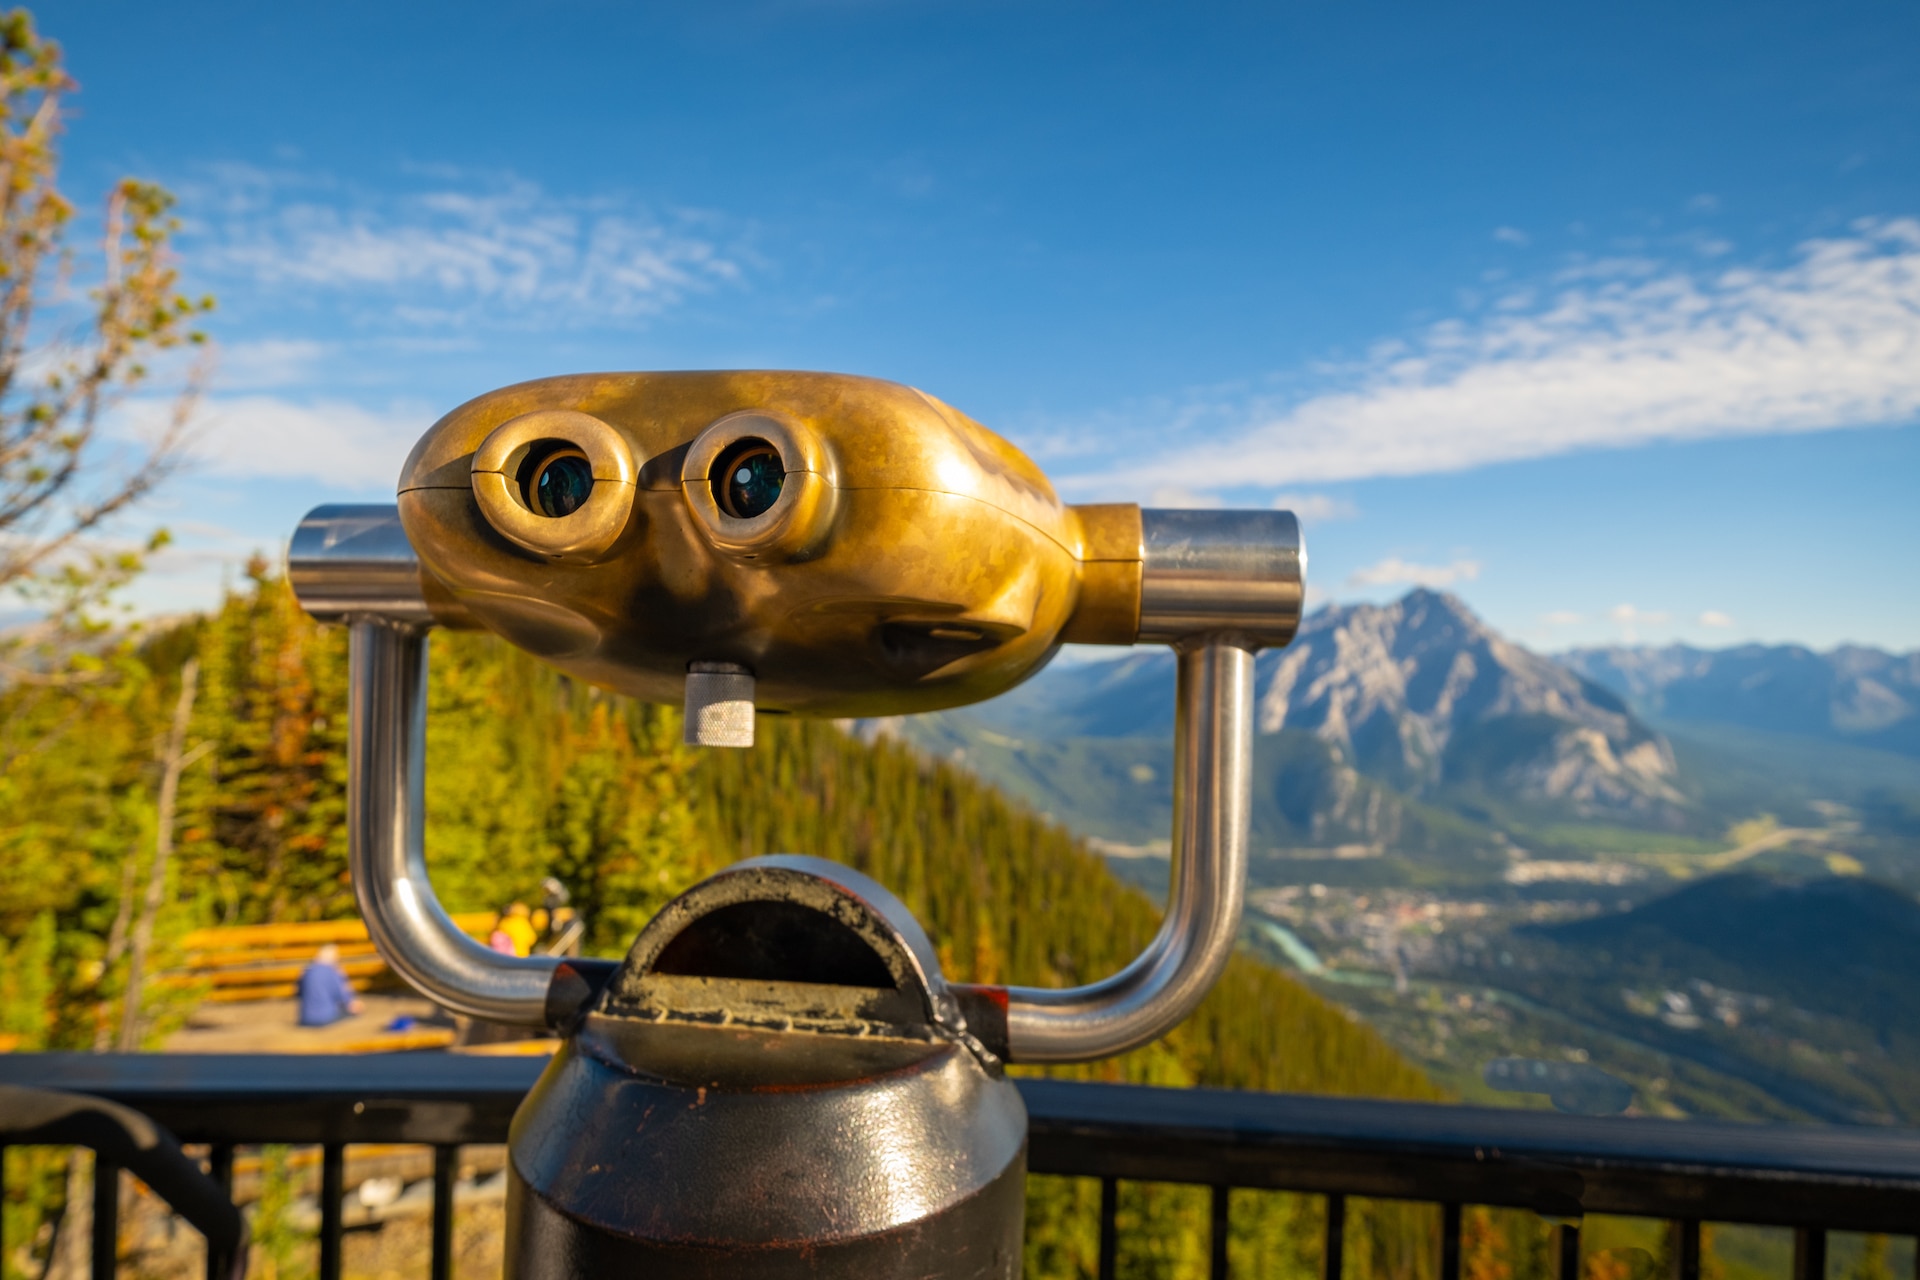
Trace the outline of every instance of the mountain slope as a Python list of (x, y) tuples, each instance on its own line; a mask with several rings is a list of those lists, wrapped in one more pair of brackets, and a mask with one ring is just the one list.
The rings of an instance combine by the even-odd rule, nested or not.
[(1814, 737), (1920, 757), (1920, 652), (1901, 655), (1847, 645), (1823, 654), (1798, 646), (1747, 645), (1716, 652), (1675, 644), (1667, 647), (1612, 647), (1575, 650), (1560, 656), (1562, 664), (1625, 698), (1644, 715), (1676, 722), (1713, 723)]
[(1920, 996), (1910, 978), (1920, 967), (1920, 903), (1908, 892), (1858, 877), (1797, 878), (1742, 872), (1706, 878), (1626, 911), (1556, 925), (1523, 927), (1514, 936), (1525, 962), (1516, 985), (1536, 999), (1754, 1083), (1814, 1115), (1833, 1120), (1907, 1120), (1920, 1114), (1920, 1078), (1911, 1069), (1920, 1040)]

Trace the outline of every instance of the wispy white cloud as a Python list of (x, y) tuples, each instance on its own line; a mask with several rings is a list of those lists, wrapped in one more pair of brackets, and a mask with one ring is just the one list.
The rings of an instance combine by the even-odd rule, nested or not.
[(1509, 226), (1500, 226), (1493, 231), (1492, 236), (1495, 241), (1509, 244), (1519, 247), (1524, 247), (1530, 244), (1530, 237), (1524, 232), (1517, 228)]
[(1585, 621), (1584, 615), (1570, 610), (1555, 610), (1542, 615), (1540, 621), (1548, 627), (1562, 627), (1579, 625)]
[(712, 214), (683, 211), (666, 214), (625, 198), (560, 195), (520, 178), (441, 171), (417, 174), (411, 191), (378, 193), (344, 187), (324, 178), (231, 167), (218, 170), (215, 182), (193, 190), (191, 206), (209, 211), (190, 232), (195, 270), (260, 289), (355, 297), (365, 303), (363, 318), (442, 326), (451, 323), (562, 327), (636, 319), (657, 313), (689, 295), (743, 280), (742, 253), (725, 243), (740, 237), (741, 226)]
[(330, 352), (327, 344), (307, 339), (270, 338), (223, 344), (218, 348), (216, 382), (225, 391), (256, 391), (297, 385), (311, 378), (321, 362)]
[(1805, 242), (1785, 266), (1724, 268), (1714, 273), (1637, 256), (1584, 262), (1557, 275), (1543, 299), (1506, 309), (1497, 304), (1433, 326), (1413, 340), (1389, 342), (1354, 368), (1330, 371), (1339, 388), (1292, 401), (1216, 399), (1186, 414), (1179, 447), (1145, 452), (1131, 465), (1077, 477), (1077, 490), (1217, 485), (1228, 474), (1248, 488), (1449, 471), (1582, 449), (1744, 434), (1789, 432), (1906, 422), (1920, 415), (1920, 219), (1860, 221), (1847, 235)]
[(1150, 491), (1146, 506), (1165, 509), (1213, 509), (1223, 507), (1226, 502), (1217, 494), (1179, 486), (1157, 486)]
[(1728, 614), (1715, 610), (1707, 610), (1700, 613), (1697, 620), (1700, 626), (1719, 629), (1730, 628), (1735, 625), (1735, 620)]
[(1660, 626), (1669, 622), (1669, 615), (1663, 611), (1643, 610), (1630, 603), (1623, 602), (1612, 607), (1608, 612), (1608, 617), (1619, 627), (1621, 638), (1629, 643), (1639, 640), (1641, 626)]
[[(1274, 495), (1270, 504), (1273, 509), (1291, 511), (1304, 523), (1321, 523), (1355, 518), (1359, 513), (1357, 506), (1348, 499), (1332, 495), (1307, 492), (1287, 492)], [(1145, 505), (1149, 507), (1183, 509), (1219, 509), (1229, 504), (1220, 494), (1175, 486), (1158, 486), (1151, 490)]]
[(1481, 566), (1478, 561), (1463, 558), (1444, 565), (1425, 565), (1393, 556), (1356, 571), (1346, 579), (1347, 588), (1415, 586), (1440, 589), (1479, 578)]
[[(396, 404), (380, 411), (338, 400), (321, 399), (302, 401), (261, 394), (217, 397), (202, 407), (193, 438), (193, 460), (196, 471), (229, 477), (309, 480), (350, 491), (392, 491), (409, 450), (439, 414), (425, 405)], [(121, 430), (137, 435), (145, 420), (159, 416), (165, 405), (138, 402), (128, 405)]]
[(1358, 506), (1347, 498), (1317, 493), (1289, 493), (1276, 494), (1271, 504), (1275, 509), (1292, 511), (1303, 523), (1320, 523), (1356, 518), (1359, 514)]

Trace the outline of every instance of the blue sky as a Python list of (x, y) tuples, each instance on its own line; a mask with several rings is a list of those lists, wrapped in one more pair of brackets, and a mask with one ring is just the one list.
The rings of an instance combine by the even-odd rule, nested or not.
[(217, 294), (220, 362), (196, 468), (145, 512), (181, 538), (141, 596), (154, 609), (205, 605), (249, 549), (274, 549), (312, 503), (387, 497), (407, 447), (436, 416), (470, 396), (521, 378), (592, 368), (801, 367), (908, 381), (946, 399), (1031, 451), (1070, 498), (1295, 506), (1306, 516), (1318, 600), (1388, 599), (1415, 582), (1450, 587), (1515, 637), (1549, 648), (1622, 639), (1920, 646), (1920, 166), (1920, 7), (1905, 3), (1548, 6), (943, 4), (141, 5), (91, 0), (37, 9), (83, 86), (66, 145), (68, 189), (86, 202), (127, 171), (161, 180), (181, 194), (188, 279)]

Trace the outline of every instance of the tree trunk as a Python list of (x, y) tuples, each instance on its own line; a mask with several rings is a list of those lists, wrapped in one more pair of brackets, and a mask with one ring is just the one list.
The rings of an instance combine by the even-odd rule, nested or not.
[(173, 846), (176, 799), (180, 778), (186, 766), (204, 752), (204, 746), (188, 757), (185, 741), (197, 692), (199, 661), (191, 658), (182, 667), (180, 692), (163, 755), (163, 776), (159, 794), (155, 848), (144, 901), (130, 939), (128, 975), (117, 1048), (122, 1052), (135, 1052), (139, 1047), (144, 970), (151, 945), (156, 917), (164, 900), (166, 876)]
[[(110, 929), (107, 948), (102, 962), (101, 979), (102, 984), (110, 981), (113, 970), (126, 952), (137, 880), (138, 862), (138, 848), (129, 847), (123, 856), (121, 880), (117, 910)], [(109, 999), (103, 995), (96, 1008), (95, 1033), (92, 1048), (95, 1053), (104, 1052), (111, 1048), (114, 1040)]]
[(92, 1220), (92, 1203), (90, 1169), (92, 1156), (85, 1148), (75, 1147), (69, 1152), (64, 1209), (55, 1226), (55, 1234), (41, 1280), (87, 1280), (90, 1270), (90, 1251)]

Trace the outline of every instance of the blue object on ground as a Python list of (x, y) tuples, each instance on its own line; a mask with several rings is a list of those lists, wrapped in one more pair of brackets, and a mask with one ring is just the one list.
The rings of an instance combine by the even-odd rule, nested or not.
[(354, 994), (344, 973), (338, 967), (316, 961), (304, 970), (298, 982), (299, 1025), (317, 1027), (329, 1025), (347, 1016), (351, 1009)]

